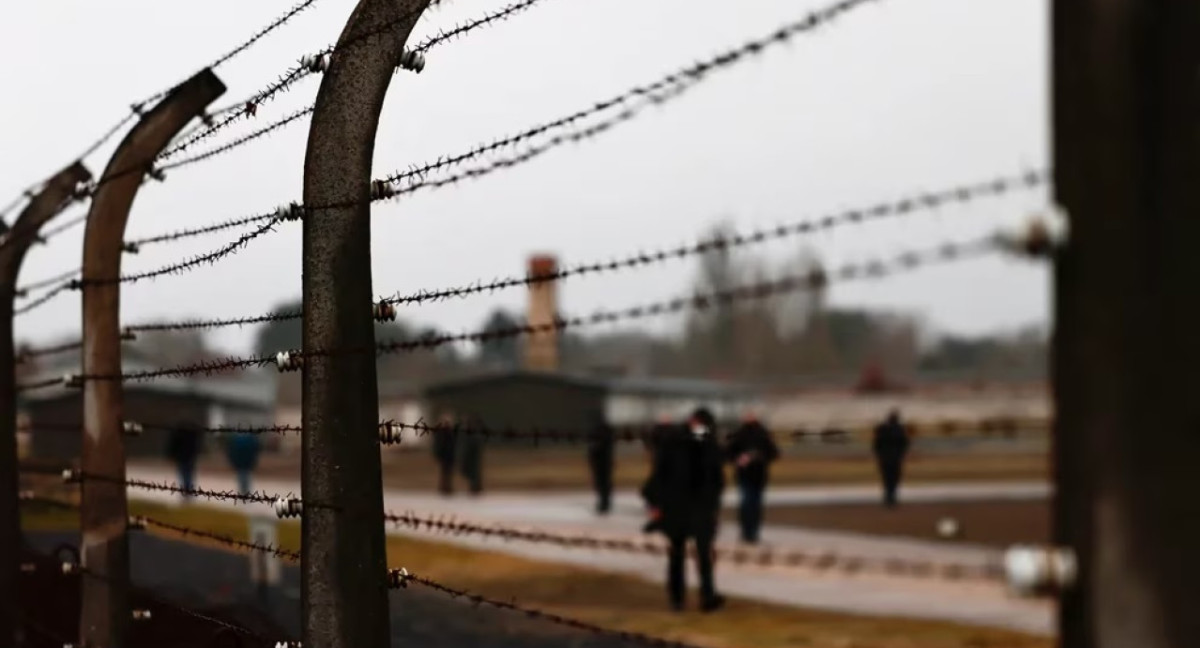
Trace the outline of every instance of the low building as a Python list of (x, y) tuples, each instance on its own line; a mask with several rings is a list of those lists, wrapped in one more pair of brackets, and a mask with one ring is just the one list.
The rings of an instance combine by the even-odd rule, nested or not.
[(442, 382), (430, 386), (425, 393), (427, 411), (435, 418), (445, 411), (472, 420), (491, 429), (579, 431), (590, 429), (595, 411), (603, 412), (609, 424), (616, 426), (649, 426), (665, 416), (683, 421), (697, 406), (708, 406), (719, 419), (726, 422), (736, 420), (743, 410), (758, 403), (757, 395), (752, 389), (714, 381), (652, 377), (605, 377), (524, 370), (504, 370)]
[(522, 431), (543, 430), (549, 431), (588, 430), (595, 412), (605, 409), (607, 389), (603, 381), (591, 378), (556, 373), (521, 370), (503, 370), (438, 382), (425, 389), (425, 407), (431, 419), (436, 422), (443, 414), (452, 414), (462, 421), (496, 430), (508, 429)]
[[(148, 381), (131, 381), (124, 384), (122, 420), (140, 423), (144, 429), (142, 435), (125, 437), (126, 455), (130, 457), (164, 457), (168, 429), (178, 426), (209, 428), (224, 426), (263, 426), (272, 424), (275, 395), (275, 373), (266, 371), (244, 371), (213, 376), (181, 377), (165, 377)], [(42, 459), (74, 459), (80, 455), (83, 419), (83, 392), (81, 388), (57, 385), (22, 392), (26, 456)], [(21, 382), (36, 382), (50, 378), (79, 372), (78, 356), (64, 355), (43, 360), (37, 372), (25, 378)], [(123, 372), (128, 373), (160, 368), (131, 348), (123, 352)], [(206, 435), (202, 439), (205, 448), (215, 446), (213, 438)], [(267, 450), (273, 447), (273, 438), (269, 435), (265, 439)]]

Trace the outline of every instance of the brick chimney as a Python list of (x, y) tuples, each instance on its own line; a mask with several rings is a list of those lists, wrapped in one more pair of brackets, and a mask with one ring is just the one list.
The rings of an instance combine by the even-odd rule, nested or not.
[[(527, 338), (524, 348), (524, 368), (528, 370), (552, 372), (559, 370), (559, 336), (556, 330), (532, 334)], [(527, 313), (527, 323), (532, 326), (544, 325), (553, 323), (558, 314), (557, 295), (557, 281), (546, 281), (529, 285)], [(528, 263), (528, 275), (532, 277), (552, 275), (559, 269), (555, 256), (538, 254), (530, 257)]]

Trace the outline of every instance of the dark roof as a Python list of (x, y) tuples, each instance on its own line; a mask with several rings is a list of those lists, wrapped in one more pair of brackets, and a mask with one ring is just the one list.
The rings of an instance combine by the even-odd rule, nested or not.
[(687, 396), (710, 397), (748, 396), (759, 391), (751, 386), (727, 382), (701, 379), (654, 376), (625, 377), (606, 378), (609, 391), (613, 391), (652, 396)]
[(605, 381), (587, 376), (555, 372), (544, 372), (519, 369), (486, 370), (474, 374), (431, 383), (425, 389), (426, 394), (460, 389), (513, 380), (537, 381), (555, 383), (588, 389), (603, 390), (607, 388)]
[(511, 380), (546, 381), (609, 392), (629, 393), (647, 396), (685, 396), (706, 397), (748, 395), (757, 392), (752, 387), (711, 380), (654, 376), (600, 376), (559, 372), (543, 372), (518, 369), (489, 370), (473, 375), (439, 382), (429, 385), (426, 392), (431, 393)]

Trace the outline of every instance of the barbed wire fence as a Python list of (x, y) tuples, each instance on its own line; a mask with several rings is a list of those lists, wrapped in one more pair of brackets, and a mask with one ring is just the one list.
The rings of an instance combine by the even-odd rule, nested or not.
[[(243, 234), (211, 251), (151, 270), (117, 276), (90, 276), (80, 267), (16, 288), (14, 298), (46, 289), (14, 312), (24, 314), (61, 294), (109, 288), (175, 275), (221, 261), (287, 222), (301, 222), (307, 233), (339, 210), (368, 210), (371, 203), (457, 184), (524, 164), (558, 147), (597, 137), (677, 98), (718, 71), (752, 60), (767, 50), (828, 25), (873, 0), (842, 0), (719, 54), (563, 116), (473, 148), (376, 179), (363, 175), (359, 197), (315, 202), (307, 200), (201, 227), (123, 241), (122, 252), (245, 227)], [(119, 469), (99, 472), (71, 467), (60, 472), (65, 483), (110, 485), (112, 505), (132, 529), (151, 528), (297, 561), (317, 547), (328, 548), (334, 531), (380, 537), (386, 523), (412, 530), (643, 554), (662, 554), (661, 543), (568, 534), (432, 516), (384, 513), (365, 519), (359, 502), (276, 493), (219, 491), (124, 477), (123, 450), (112, 457)], [(354, 358), (425, 351), (463, 342), (484, 342), (639, 320), (828, 287), (831, 283), (883, 279), (936, 264), (954, 263), (1005, 252), (1040, 261), (1054, 256), (1058, 242), (1039, 224), (1027, 231), (945, 243), (870, 260), (661, 301), (510, 327), (366, 344), (347, 334), (343, 343), (325, 346), (306, 345), (269, 355), (226, 358), (150, 370), (98, 373), (86, 371), (21, 383), (18, 392), (55, 388), (83, 390), (165, 378), (198, 376), (272, 366), (280, 372), (304, 370), (319, 362), (342, 373), (364, 365)], [(75, 194), (79, 203), (93, 197), (99, 188), (125, 176), (162, 180), (164, 172), (213, 159), (309, 117), (320, 129), (322, 97), (308, 107), (206, 151), (190, 152), (237, 121), (254, 117), (260, 107), (314, 74), (336, 75), (340, 63), (365, 60), (385, 47), (401, 47), (385, 72), (423, 70), (425, 54), (435, 47), (533, 8), (543, 0), (518, 1), (408, 47), (402, 45), (414, 23), (435, 2), (413, 0), (403, 12), (364, 0), (361, 6), (373, 9), (349, 24), (341, 42), (310, 55), (244, 100), (203, 115), (200, 126), (182, 134), (151, 159), (104, 176)], [(578, 276), (626, 270), (889, 218), (898, 218), (1045, 186), (1050, 179), (1047, 171), (1026, 171), (769, 228), (535, 274), (402, 294), (351, 305), (363, 323), (394, 319), (397, 308), (564, 280)], [(127, 516), (126, 489), (148, 490), (247, 505), (270, 505), (279, 518), (321, 517), (305, 526), (299, 551), (247, 541), (147, 517)], [(1002, 581), (1002, 566), (866, 558), (819, 551), (760, 551), (720, 549), (717, 557), (730, 563), (888, 574), (915, 578)], [(378, 446), (398, 442), (406, 430), (422, 435), (450, 432), (487, 438), (586, 443), (589, 433), (577, 430), (476, 428), (379, 419), (377, 408), (354, 416), (369, 416), (378, 439), (347, 459), (340, 491), (381, 493), (377, 470), (353, 470), (379, 458)], [(384, 556), (377, 553), (364, 562), (375, 569), (366, 581), (384, 579), (392, 589), (416, 585), (457, 598), (640, 645), (688, 646), (676, 641), (613, 629), (469, 592), (402, 569), (385, 569)], [(302, 319), (300, 311), (230, 318), (132, 324), (121, 329), (121, 339), (131, 340), (140, 332), (206, 329)], [(210, 72), (243, 52), (316, 2), (305, 0), (209, 65)], [(313, 426), (225, 426), (198, 431), (213, 434), (312, 434), (322, 439), (319, 422)], [(132, 111), (79, 157), (88, 157), (131, 122), (145, 117), (148, 104), (169, 99), (176, 86), (133, 105)], [(930, 430), (955, 431), (1030, 424), (982, 420), (930, 423)], [(115, 574), (74, 562), (65, 570), (118, 586), (128, 583), (128, 574)], [(305, 372), (302, 380), (325, 406), (343, 387)], [(87, 330), (83, 341), (24, 351), (22, 361), (86, 347)], [(120, 419), (116, 411), (102, 411), (106, 427), (134, 435), (144, 426)], [(347, 593), (344, 579), (336, 606), (345, 613), (363, 602), (364, 592)], [(16, 500), (79, 509), (88, 507), (23, 492)], [(367, 646), (379, 639), (366, 627), (345, 632)], [(652, 429), (616, 430), (626, 440), (653, 438)], [(43, 241), (85, 220), (77, 219), (39, 235)], [(333, 565), (305, 565), (306, 578), (319, 576)], [(792, 430), (791, 437), (828, 436), (827, 430)], [(0, 245), (5, 246), (38, 232), (11, 232)], [(341, 270), (330, 267), (321, 280), (339, 283)], [(319, 318), (345, 317), (341, 311), (314, 309)], [(122, 633), (106, 624), (104, 642)], [(482, 159), (487, 161), (460, 171), (454, 168)], [(77, 426), (65, 426), (64, 431), (91, 434)], [(384, 42), (402, 32), (400, 45)], [(374, 374), (362, 384), (374, 390)], [(5, 212), (21, 205), (22, 195)]]

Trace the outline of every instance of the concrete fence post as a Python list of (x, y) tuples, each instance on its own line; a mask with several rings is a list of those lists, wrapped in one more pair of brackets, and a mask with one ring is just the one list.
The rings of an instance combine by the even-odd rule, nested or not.
[[(304, 171), (303, 274), (303, 345), (305, 349), (369, 348), (374, 345), (370, 235), (371, 170), (377, 126), (384, 99), (410, 32), (429, 0), (360, 0), (345, 26), (320, 86), (310, 127)], [(374, 353), (358, 353), (304, 358), (302, 385), (302, 497), (322, 505), (304, 508), (302, 523), (302, 569), (303, 645), (307, 648), (353, 648), (389, 646), (385, 540), (378, 423), (377, 379)]]
[(27, 252), (37, 238), (37, 232), (66, 206), (79, 185), (90, 180), (91, 175), (81, 162), (75, 162), (51, 177), (23, 210), (0, 243), (0, 359), (0, 601), (10, 601), (11, 605), (0, 605), (0, 645), (15, 645), (15, 612), (21, 601), (16, 589), (21, 550), (18, 492), (19, 484), (17, 446), (16, 362), (14, 332), (14, 303), (19, 272)]
[(1079, 577), (1062, 598), (1059, 619), (1060, 645), (1066, 648), (1182, 648), (1196, 645), (1200, 634), (1200, 559), (1200, 500), (1197, 496), (1197, 462), (1200, 457), (1200, 337), (1197, 333), (1200, 219), (1200, 3), (1169, 0), (1056, 0), (1053, 4), (1053, 143), (1056, 198), (1069, 217), (1067, 246), (1056, 261), (1053, 373), (1055, 400), (1055, 541), (1075, 553)]
[[(105, 376), (121, 374), (120, 277), (124, 235), (130, 209), (152, 161), (191, 120), (227, 90), (212, 70), (205, 69), (175, 88), (158, 104), (143, 115), (114, 152), (95, 190), (86, 224), (82, 269), (82, 366), (84, 374)], [(90, 648), (124, 648), (128, 645), (127, 628), (131, 612), (128, 605), (129, 553), (126, 528), (128, 516), (125, 482), (125, 454), (122, 426), (123, 383), (116, 379), (84, 380), (83, 385), (84, 432), (82, 442), (81, 562), (100, 578), (81, 578), (80, 641)], [(88, 474), (102, 477), (96, 481), (87, 478)]]

